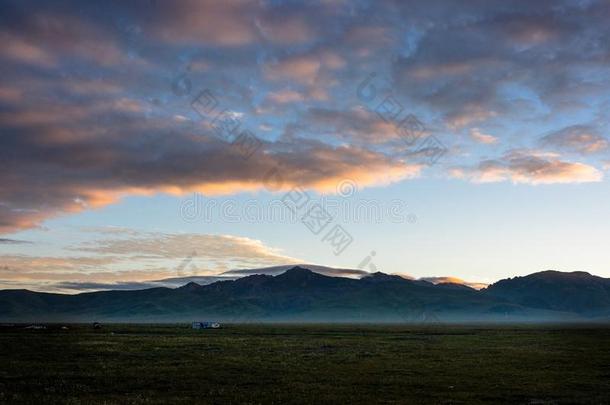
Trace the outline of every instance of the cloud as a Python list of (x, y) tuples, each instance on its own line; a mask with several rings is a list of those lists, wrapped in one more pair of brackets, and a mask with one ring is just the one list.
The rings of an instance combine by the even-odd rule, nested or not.
[(590, 154), (602, 152), (608, 149), (608, 140), (599, 134), (593, 127), (586, 125), (573, 125), (551, 133), (541, 138), (540, 141), (543, 146), (549, 146), (568, 151), (583, 154)]
[[(149, 195), (157, 193), (180, 195), (196, 191), (206, 194), (228, 194), (236, 191), (259, 190), (267, 187), (268, 175), (274, 173), (274, 186), (279, 190), (287, 190), (295, 186), (326, 191), (335, 189), (337, 183), (346, 178), (354, 179), (361, 186), (385, 184), (418, 175), (421, 166), (404, 162), (401, 158), (356, 147), (344, 146), (333, 147), (320, 142), (305, 140), (289, 142), (280, 141), (264, 145), (265, 154), (246, 160), (239, 149), (212, 136), (195, 135), (186, 131), (182, 133), (163, 132), (164, 122), (149, 120), (142, 123), (129, 119), (116, 117), (117, 121), (122, 121), (121, 130), (103, 129), (92, 122), (88, 128), (85, 120), (78, 129), (76, 122), (71, 123), (72, 129), (64, 130), (51, 124), (9, 125), (3, 141), (11, 149), (11, 155), (6, 157), (8, 169), (0, 174), (3, 187), (0, 191), (0, 233), (36, 226), (47, 217), (99, 207), (112, 203), (127, 195)], [(106, 131), (103, 136), (91, 137), (97, 131)], [(4, 149), (0, 154), (7, 154), (9, 149)]]
[[(306, 44), (316, 40), (320, 32), (320, 20), (326, 13), (325, 9), (316, 5), (295, 5), (291, 7), (265, 2), (253, 2), (245, 0), (229, 0), (220, 2), (209, 0), (184, 0), (170, 4), (159, 2), (146, 10), (149, 18), (143, 21), (143, 31), (151, 33), (161, 40), (174, 44), (186, 43), (196, 45), (202, 44), (210, 46), (241, 47), (257, 43), (269, 42), (275, 45), (285, 46)], [(120, 8), (129, 8), (120, 4)]]
[(9, 2), (3, 6), (3, 27), (0, 31), (0, 38), (8, 45), (0, 50), (0, 57), (15, 63), (20, 63), (34, 67), (51, 68), (61, 66), (66, 58), (76, 58), (84, 61), (93, 62), (102, 66), (109, 66), (128, 62), (134, 65), (143, 63), (142, 59), (132, 56), (130, 57), (123, 52), (117, 38), (108, 30), (96, 24), (94, 15), (89, 16), (91, 20), (82, 17), (88, 13), (96, 13), (93, 9), (82, 8), (82, 16), (72, 15), (73, 8), (68, 3), (49, 5), (25, 2)]
[[(118, 280), (109, 282), (97, 281), (61, 281), (57, 282), (36, 280), (0, 280), (0, 286), (11, 288), (15, 287), (48, 292), (75, 293), (106, 290), (137, 290), (162, 287), (177, 288), (192, 282), (201, 285), (206, 285), (221, 281), (233, 280), (255, 274), (278, 275), (297, 265), (310, 269), (320, 274), (335, 277), (359, 278), (369, 274), (365, 271), (356, 269), (342, 269), (316, 265), (294, 264), (287, 265), (246, 269), (236, 269), (227, 271), (217, 275), (189, 275), (181, 277), (173, 277), (158, 279), (147, 279), (143, 281), (124, 281)], [(123, 273), (114, 275), (117, 277), (127, 275)]]
[[(533, 103), (553, 120), (554, 111), (567, 105), (592, 105), (607, 93), (610, 53), (608, 19), (610, 6), (604, 2), (523, 2), (451, 4), (423, 1), (406, 4), (389, 1), (353, 4), (337, 2), (306, 4), (244, 1), (106, 2), (103, 13), (95, 3), (83, 4), (68, 0), (46, 3), (25, 0), (4, 2), (0, 16), (0, 61), (3, 67), (3, 83), (0, 87), (0, 157), (5, 168), (0, 174), (0, 234), (36, 227), (49, 218), (102, 207), (127, 196), (165, 193), (178, 196), (196, 191), (211, 194), (264, 190), (270, 174), (279, 174), (278, 191), (300, 186), (324, 192), (336, 189), (336, 183), (348, 177), (364, 188), (421, 176), (422, 166), (397, 151), (396, 125), (363, 108), (355, 93), (359, 82), (371, 72), (392, 72), (389, 87), (404, 96), (404, 104), (430, 118), (430, 133), (448, 129), (459, 130), (491, 121), (523, 122), (523, 100)], [(197, 90), (211, 87), (225, 108), (240, 113), (245, 128), (265, 128), (259, 153), (247, 160), (225, 139), (220, 139), (189, 105)], [(504, 178), (519, 182), (598, 179), (599, 175), (591, 165), (544, 158), (542, 173), (533, 173), (532, 164), (502, 158), (469, 171), (467, 164), (452, 173), (475, 179)], [(565, 135), (548, 136), (548, 146), (564, 145), (586, 153), (604, 150), (600, 133)], [(172, 78), (188, 73), (192, 92), (181, 96), (172, 90)], [(480, 143), (492, 142), (488, 135), (472, 128), (471, 136)], [(493, 135), (504, 140), (505, 127), (498, 124)]]
[(451, 276), (442, 276), (438, 277), (423, 277), (418, 279), (425, 281), (435, 284), (441, 284), (448, 283), (464, 285), (468, 287), (473, 288), (479, 290), (487, 287), (488, 284), (476, 282), (471, 282), (465, 281), (459, 278)]
[(510, 181), (514, 183), (533, 184), (551, 184), (574, 183), (597, 182), (602, 180), (603, 174), (594, 167), (583, 163), (563, 161), (557, 155), (540, 153), (529, 150), (512, 150), (499, 159), (482, 161), (475, 167), (455, 167), (450, 172), (453, 177), (467, 179), (479, 183)]
[(200, 259), (206, 261), (217, 261), (234, 262), (242, 265), (282, 263), (295, 262), (296, 259), (282, 255), (276, 250), (265, 246), (261, 241), (248, 238), (230, 235), (196, 234), (171, 234), (148, 232), (139, 232), (125, 237), (116, 237), (109, 239), (101, 239), (78, 245), (72, 249), (81, 252), (116, 256), (130, 256), (165, 259), (184, 259), (188, 257)]
[(477, 128), (472, 128), (470, 131), (470, 135), (472, 139), (479, 143), (484, 144), (494, 144), (498, 142), (498, 138), (488, 134), (483, 133)]
[(84, 255), (59, 257), (60, 256), (35, 256), (19, 254), (5, 254), (0, 256), (2, 260), (2, 265), (0, 268), (2, 275), (0, 278), (9, 279), (25, 279), (43, 276), (52, 280), (56, 277), (60, 278), (73, 276), (79, 274), (84, 275), (93, 273), (104, 267), (117, 263), (121, 259), (111, 256), (101, 257)]
[(160, 39), (172, 43), (208, 44), (226, 46), (240, 46), (250, 44), (258, 39), (258, 31), (252, 19), (259, 12), (253, 3), (240, 0), (230, 0), (220, 3), (212, 1), (185, 1), (170, 5), (159, 2), (155, 6), (146, 28)]
[(137, 290), (158, 287), (160, 286), (152, 283), (130, 282), (103, 283), (89, 282), (74, 282), (66, 281), (66, 282), (53, 283), (52, 288), (57, 291), (62, 291), (66, 290), (70, 292), (77, 292), (75, 293), (90, 291), (115, 290)]
[[(208, 121), (202, 120), (189, 104), (196, 91), (184, 98), (163, 102), (150, 95), (171, 95), (170, 83), (160, 90), (158, 77), (161, 73), (153, 61), (142, 64), (136, 62), (151, 56), (128, 49), (133, 43), (119, 41), (92, 20), (79, 20), (69, 14), (63, 17), (56, 13), (49, 22), (59, 42), (44, 48), (61, 60), (65, 52), (74, 52), (83, 58), (84, 69), (99, 69), (104, 74), (60, 75), (48, 64), (39, 62), (37, 71), (14, 65), (7, 69), (6, 84), (0, 92), (0, 127), (3, 133), (0, 157), (8, 169), (0, 172), (0, 234), (38, 226), (48, 218), (112, 204), (125, 196), (163, 193), (182, 195), (196, 191), (208, 194), (224, 194), (265, 189), (268, 173), (280, 173), (281, 185), (276, 191), (287, 190), (295, 186), (326, 191), (335, 189), (335, 183), (345, 178), (355, 179), (362, 186), (382, 184), (416, 176), (421, 167), (383, 151), (370, 150), (365, 146), (333, 145), (323, 141), (282, 139), (274, 142), (262, 141), (262, 147), (254, 158), (245, 159), (241, 150), (215, 134)], [(330, 51), (316, 50), (306, 55), (283, 58), (275, 67), (288, 75), (304, 73), (286, 67), (320, 65), (322, 76), (305, 91), (305, 97), (310, 97), (327, 71), (340, 68), (344, 62), (341, 57)], [(126, 46), (118, 59), (127, 58), (120, 66), (137, 66), (136, 71), (115, 68), (114, 62), (101, 65), (83, 53), (86, 46), (70, 47), (67, 37), (83, 30), (87, 40)], [(256, 118), (243, 112), (249, 110), (248, 100), (253, 97), (244, 86), (219, 78), (214, 91), (226, 106), (241, 113), (239, 118), (245, 123)], [(44, 45), (46, 29), (39, 20), (18, 13), (18, 19), (32, 32), (21, 32), (23, 38), (36, 38)], [(298, 95), (285, 89), (270, 93), (270, 99), (277, 103), (296, 102)], [(130, 27), (128, 37), (143, 28)], [(69, 28), (62, 27), (61, 18), (67, 18)], [(210, 56), (210, 64), (224, 63)], [(18, 33), (19, 27), (8, 26)]]
[[(232, 280), (254, 274), (278, 275), (303, 261), (285, 255), (257, 240), (229, 235), (181, 234), (170, 234), (143, 232), (125, 228), (103, 227), (83, 230), (98, 235), (100, 239), (64, 248), (76, 254), (72, 256), (55, 256), (1, 255), (0, 278), (0, 288), (26, 288), (39, 291), (75, 293), (85, 291), (110, 290), (128, 290), (161, 287), (175, 288), (193, 282), (203, 285), (224, 280)], [(331, 276), (358, 278), (369, 273), (358, 269), (345, 269), (314, 265), (302, 265), (314, 271)]]
[(236, 268), (256, 268), (273, 265), (296, 263), (302, 261), (288, 256), (258, 240), (232, 235), (154, 233), (114, 227), (103, 227), (83, 230), (98, 235), (94, 240), (64, 247), (65, 251), (71, 253), (63, 256), (40, 256), (17, 254), (0, 255), (0, 279), (5, 287), (18, 284), (50, 289), (55, 288), (63, 290), (109, 288), (114, 285), (137, 286), (140, 282), (144, 288), (151, 285), (162, 286), (175, 286), (182, 278), (197, 277), (204, 281), (206, 276), (219, 279), (230, 277), (219, 273)]
[(0, 238), (0, 244), (18, 245), (19, 244), (29, 244), (33, 242), (11, 239), (4, 238)]
[(374, 112), (360, 106), (349, 110), (339, 110), (323, 108), (310, 108), (303, 115), (297, 125), (299, 130), (321, 136), (325, 138), (332, 137), (363, 145), (372, 145), (385, 143), (394, 140), (400, 140), (400, 130), (399, 123), (386, 120)]
[(54, 56), (43, 49), (32, 43), (5, 32), (0, 34), (0, 41), (7, 45), (3, 47), (1, 52), (3, 57), (18, 62), (39, 66), (50, 67), (56, 65), (56, 60)]
[(283, 89), (278, 91), (269, 93), (267, 96), (267, 100), (272, 103), (279, 104), (286, 104), (291, 103), (300, 102), (304, 100), (304, 95), (296, 91), (289, 89)]
[[(394, 85), (418, 103), (425, 103), (430, 109), (443, 116), (449, 129), (456, 129), (495, 119), (523, 115), (518, 109), (522, 98), (529, 99), (553, 112), (567, 99), (589, 101), (609, 85), (607, 64), (610, 49), (604, 39), (609, 33), (608, 25), (603, 22), (610, 14), (610, 6), (604, 1), (579, 2), (561, 1), (556, 3), (507, 1), (500, 5), (495, 2), (446, 5), (419, 3), (417, 8), (410, 3), (398, 8), (406, 26), (413, 26), (409, 50), (394, 61)], [(514, 89), (520, 89), (519, 96), (515, 95)]]
[(305, 56), (297, 56), (284, 59), (275, 63), (268, 64), (265, 68), (265, 74), (268, 79), (276, 81), (283, 80), (304, 84), (313, 84), (317, 78), (321, 66), (321, 62), (317, 58)]
[(111, 290), (137, 290), (162, 287), (171, 288), (176, 288), (181, 287), (191, 282), (194, 282), (200, 285), (207, 285), (219, 281), (234, 280), (234, 277), (211, 276), (191, 276), (189, 277), (180, 277), (140, 282), (122, 282), (120, 281), (108, 283), (94, 282), (78, 282), (66, 281), (45, 285), (45, 290), (62, 291), (62, 292), (75, 293), (90, 291)]
[(262, 35), (265, 39), (277, 44), (288, 45), (301, 44), (314, 41), (317, 37), (316, 27), (308, 21), (303, 14), (296, 14), (299, 12), (292, 9), (278, 9), (267, 13), (257, 22)]
[(343, 67), (346, 62), (336, 51), (326, 50), (322, 49), (307, 53), (288, 56), (264, 66), (264, 74), (267, 79), (273, 81), (283, 81), (305, 85), (313, 86), (318, 81), (327, 79), (330, 73)]

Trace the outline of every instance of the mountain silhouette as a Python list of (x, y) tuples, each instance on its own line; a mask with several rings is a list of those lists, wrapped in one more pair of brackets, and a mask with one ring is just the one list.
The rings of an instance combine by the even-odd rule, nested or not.
[(369, 274), (358, 279), (323, 275), (301, 266), (295, 266), (276, 276), (256, 274), (234, 280), (225, 280), (203, 285), (191, 282), (178, 288), (156, 288), (127, 291), (103, 291), (70, 295), (32, 292), (27, 290), (0, 290), (0, 321), (73, 322), (109, 321), (134, 322), (171, 322), (207, 319), (229, 322), (507, 322), (606, 321), (610, 319), (610, 280), (581, 272), (567, 273), (547, 271), (500, 281), (480, 291), (464, 286), (450, 283), (438, 284), (381, 273)]
[(561, 272), (549, 270), (532, 274), (527, 276), (501, 280), (482, 291), (494, 297), (506, 299), (524, 306), (549, 310), (564, 311), (593, 315), (608, 315), (610, 307), (610, 279), (594, 276), (586, 272)]

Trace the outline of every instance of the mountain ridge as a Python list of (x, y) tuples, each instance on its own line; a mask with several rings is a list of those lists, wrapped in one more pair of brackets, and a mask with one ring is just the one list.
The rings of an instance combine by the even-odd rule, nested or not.
[(499, 281), (480, 291), (463, 285), (448, 283), (433, 283), (377, 272), (358, 279), (320, 274), (302, 266), (294, 266), (276, 276), (255, 274), (233, 280), (223, 280), (205, 285), (190, 282), (178, 288), (158, 287), (140, 290), (116, 290), (81, 293), (73, 295), (35, 292), (27, 290), (0, 290), (0, 321), (85, 321), (166, 322), (199, 319), (214, 319), (227, 322), (417, 322), (423, 318), (436, 319), (445, 322), (570, 322), (582, 320), (610, 321), (610, 280), (583, 272), (569, 272), (545, 271)]

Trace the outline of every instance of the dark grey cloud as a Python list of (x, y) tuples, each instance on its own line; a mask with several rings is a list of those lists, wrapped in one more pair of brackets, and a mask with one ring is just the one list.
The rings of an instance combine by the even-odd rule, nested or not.
[(53, 284), (51, 288), (59, 290), (71, 290), (77, 292), (79, 292), (109, 290), (136, 290), (159, 287), (157, 284), (142, 282), (126, 282), (106, 283), (84, 282), (61, 282)]
[[(519, 85), (531, 91), (548, 107), (554, 108), (568, 96), (573, 99), (579, 96), (598, 95), (600, 90), (609, 86), (608, 77), (604, 75), (586, 75), (589, 69), (607, 70), (607, 63), (610, 57), (610, 48), (606, 39), (610, 31), (606, 22), (610, 14), (610, 5), (603, 1), (544, 1), (526, 2), (516, 1), (494, 2), (432, 2), (428, 6), (404, 4), (402, 8), (407, 22), (417, 22), (419, 35), (413, 50), (409, 54), (397, 59), (394, 65), (394, 78), (403, 93), (411, 96), (413, 100), (425, 103), (443, 115), (448, 126), (460, 128), (501, 115), (508, 115), (517, 108), (516, 100), (506, 96), (506, 87)], [(440, 4), (448, 6), (440, 11)]]
[(33, 242), (28, 241), (11, 239), (5, 238), (0, 238), (0, 244), (18, 245), (21, 244), (29, 244)]
[(574, 152), (582, 154), (591, 154), (603, 152), (607, 150), (609, 145), (607, 138), (601, 135), (596, 128), (590, 125), (574, 125), (549, 133), (540, 139), (541, 144), (570, 152)]

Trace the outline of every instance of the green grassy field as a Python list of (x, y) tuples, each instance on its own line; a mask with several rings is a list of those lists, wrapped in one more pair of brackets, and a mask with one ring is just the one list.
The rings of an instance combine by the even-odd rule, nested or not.
[(433, 326), (229, 325), (220, 330), (195, 331), (184, 326), (106, 325), (99, 331), (83, 325), (71, 325), (69, 330), (25, 330), (18, 328), (1, 328), (0, 333), (0, 402), (5, 403), (388, 403), (475, 403), (479, 402), (544, 403), (610, 403), (610, 327), (517, 327)]

